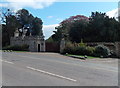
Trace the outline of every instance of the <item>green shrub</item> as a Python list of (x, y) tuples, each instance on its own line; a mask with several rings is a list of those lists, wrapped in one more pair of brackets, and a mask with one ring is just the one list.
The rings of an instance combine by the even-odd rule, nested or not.
[(4, 47), (3, 50), (8, 50), (21, 51), (28, 51), (29, 45), (23, 44), (25, 45), (17, 45)]
[(87, 46), (86, 49), (87, 47), (86, 55), (88, 55), (93, 56), (95, 51), (95, 48), (93, 47)]
[(67, 41), (66, 46), (62, 52), (60, 53), (65, 54), (67, 53), (72, 54), (73, 52), (74, 45), (70, 42), (68, 42)]
[(76, 44), (68, 43), (67, 43), (65, 48), (62, 53), (62, 54), (66, 54), (66, 53), (70, 54), (79, 55), (93, 55), (93, 54), (95, 50), (95, 49), (96, 48), (87, 46), (83, 43), (78, 44), (74, 43)]
[(67, 46), (66, 46), (62, 52), (62, 54), (67, 54), (65, 53), (73, 54), (75, 52), (75, 48), (73, 46), (69, 45)]
[(86, 55), (86, 50), (87, 52), (86, 47), (82, 46), (77, 46), (79, 47), (75, 47), (75, 51), (74, 54), (79, 55)]
[(95, 50), (94, 55), (98, 57), (108, 57), (110, 55), (110, 51), (106, 46), (102, 45), (99, 45), (95, 47)]
[(99, 45), (95, 47), (86, 46), (84, 43), (76, 44), (75, 44), (70, 43), (66, 44), (66, 46), (64, 50), (63, 49), (63, 54), (69, 53), (67, 54), (81, 55), (95, 56), (98, 57), (108, 57), (110, 55), (110, 51), (107, 47), (103, 45)]

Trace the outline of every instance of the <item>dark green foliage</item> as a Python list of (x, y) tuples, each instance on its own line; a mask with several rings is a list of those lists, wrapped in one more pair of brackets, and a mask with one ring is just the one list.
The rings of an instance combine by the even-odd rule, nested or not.
[(29, 14), (28, 10), (24, 9), (19, 9), (21, 10), (18, 10), (16, 14), (18, 15), (17, 19), (18, 19), (21, 25), (24, 26), (25, 24), (29, 24), (33, 21), (30, 19), (28, 19), (32, 17), (33, 20), (35, 18), (30, 14)]
[(29, 47), (28, 45), (20, 45), (22, 46), (18, 45), (14, 45), (16, 46), (8, 46), (3, 48), (3, 50), (8, 50), (21, 51), (28, 51)]
[[(57, 41), (61, 41), (62, 36), (64, 35), (62, 34), (67, 35), (66, 38), (66, 39), (72, 42), (74, 42), (79, 43), (82, 38), (84, 42), (113, 42), (120, 41), (120, 21), (118, 21), (114, 18), (109, 18), (105, 13), (97, 12), (92, 12), (91, 16), (90, 16), (88, 21), (86, 17), (82, 17), (82, 16), (80, 17), (74, 16), (62, 21), (58, 27), (56, 27), (56, 31), (57, 30), (53, 36), (52, 35), (53, 40)], [(81, 20), (78, 18), (82, 18), (81, 17), (86, 19)]]
[(75, 50), (75, 48), (74, 44), (70, 43), (72, 42), (68, 42), (67, 41), (66, 46), (62, 52), (62, 54), (67, 54), (65, 53), (73, 54)]
[(67, 47), (69, 46), (65, 47), (64, 51), (63, 49), (63, 54), (69, 53), (68, 54), (81, 55), (86, 55), (93, 56), (94, 50), (96, 50), (92, 47), (88, 47), (90, 48), (81, 46), (73, 47)]
[[(54, 31), (55, 35), (54, 33), (51, 37), (54, 41), (56, 41), (60, 42), (62, 38), (62, 32), (59, 30), (56, 31), (58, 32)], [(60, 32), (59, 33), (59, 31), (60, 31)]]
[(20, 26), (18, 21), (17, 20), (17, 19), (13, 13), (8, 9), (3, 9), (2, 12), (2, 19), (1, 17), (2, 21), (2, 45), (3, 47), (9, 45), (10, 43), (10, 36), (11, 38), (14, 34), (14, 32), (16, 29), (17, 28)]
[(42, 36), (43, 34), (42, 29), (42, 25), (43, 23), (41, 19), (36, 17), (36, 19), (35, 17), (32, 23), (33, 27), (32, 25), (32, 35), (34, 36), (39, 35), (37, 36)]
[(99, 45), (95, 47), (86, 46), (86, 44), (81, 42), (82, 43), (77, 44), (77, 43), (72, 44), (74, 43), (70, 43), (66, 44), (66, 46), (62, 53), (62, 54), (66, 54), (66, 53), (70, 54), (79, 55), (86, 55), (90, 56), (103, 57), (109, 57), (111, 55), (110, 51), (107, 47), (103, 45)]
[(94, 55), (98, 57), (102, 57), (100, 56), (104, 57), (108, 57), (110, 55), (110, 51), (106, 46), (102, 45), (99, 45), (95, 47), (95, 50)]
[(66, 47), (65, 48), (62, 52), (62, 54), (66, 54), (66, 53), (70, 54), (74, 54), (75, 52), (75, 48), (73, 47), (68, 46)]
[(107, 17), (105, 13), (93, 12), (90, 18), (89, 23), (87, 27), (86, 32), (84, 35), (85, 35), (84, 42), (115, 42), (116, 40), (117, 35), (116, 37), (116, 35), (118, 23), (114, 18), (109, 18), (108, 15)]
[[(115, 39), (117, 40), (115, 41), (120, 41), (120, 19), (118, 25), (116, 25), (116, 34), (115, 32), (116, 36)], [(119, 18), (120, 18), (120, 17), (119, 16)]]
[(86, 50), (87, 48), (86, 55), (93, 56), (95, 51), (95, 48), (93, 47), (88, 46), (87, 45)]
[[(35, 17), (31, 14), (30, 14), (28, 10), (24, 9), (21, 9), (19, 10), (15, 13), (14, 13), (9, 9), (3, 9), (2, 12), (2, 17), (3, 15), (2, 20), (2, 47), (4, 47), (10, 45), (10, 38), (14, 36), (15, 29), (16, 30), (21, 29), (25, 27), (25, 26), (29, 26), (29, 30), (27, 32), (26, 36), (29, 36), (30, 35), (30, 31), (32, 35), (35, 36), (43, 36), (42, 27), (43, 22), (42, 21), (40, 18)], [(23, 32), (20, 32), (20, 34), (21, 36)]]
[(31, 14), (30, 14), (28, 10), (24, 9), (20, 9), (22, 10), (18, 10), (16, 14), (19, 16), (17, 18), (18, 20), (21, 25), (21, 27), (23, 27), (27, 25), (29, 28), (29, 30), (27, 34), (29, 37), (30, 31), (33, 36), (43, 36), (42, 27), (43, 22), (42, 21), (40, 18), (36, 17), (35, 17)]
[(117, 37), (119, 36), (116, 36), (117, 29), (118, 25), (118, 22), (113, 18), (109, 18), (108, 15), (107, 17), (105, 13), (93, 12), (92, 11), (92, 15), (91, 15), (87, 30), (86, 32), (84, 41), (89, 42), (115, 42)]
[(86, 55), (87, 50), (86, 47), (82, 46), (77, 46), (79, 47), (75, 47), (75, 52), (74, 53), (78, 55)]
[(94, 47), (85, 46), (87, 45), (83, 43), (75, 44), (69, 43), (69, 45), (68, 43), (63, 51), (63, 54), (69, 53), (68, 54), (81, 55), (91, 55), (91, 57), (94, 53), (95, 49)]
[(82, 21), (75, 21), (69, 29), (69, 33), (68, 31), (69, 36), (69, 40), (73, 42), (79, 43), (81, 40), (82, 38), (84, 41), (85, 36), (84, 36), (86, 32), (85, 29), (86, 31), (87, 25), (89, 23)]

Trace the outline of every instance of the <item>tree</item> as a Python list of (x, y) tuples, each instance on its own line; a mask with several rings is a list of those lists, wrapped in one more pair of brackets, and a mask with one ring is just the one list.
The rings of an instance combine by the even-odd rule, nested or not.
[(32, 30), (32, 35), (33, 35), (36, 36), (34, 35), (43, 36), (42, 27), (43, 22), (42, 21), (41, 19), (36, 17), (36, 19), (35, 17), (32, 23), (33, 26), (31, 32)]
[(43, 36), (42, 27), (43, 22), (42, 21), (41, 19), (37, 17), (33, 17), (33, 15), (29, 13), (29, 11), (25, 9), (20, 9), (22, 10), (18, 10), (17, 13), (17, 18), (20, 24), (21, 24), (21, 28), (28, 27), (29, 28), (27, 32), (27, 36), (31, 35), (30, 34), (31, 32), (32, 36)]
[(69, 41), (80, 43), (81, 39), (85, 42), (111, 42), (120, 41), (120, 20), (119, 22), (114, 18), (110, 18), (105, 14), (107, 13), (96, 12), (92, 12), (91, 16), (88, 18), (84, 16), (79, 15), (70, 17), (70, 18), (63, 20), (57, 28), (56, 26), (56, 30), (58, 30), (53, 32), (56, 34), (52, 35), (53, 40), (57, 41), (61, 41), (61, 39), (63, 36), (63, 34), (65, 38), (66, 36)]
[[(52, 35), (53, 40), (57, 41), (61, 41), (62, 37), (66, 38), (69, 42), (69, 40), (75, 42), (80, 42), (81, 39), (79, 39), (81, 34), (82, 33), (78, 30), (81, 29), (82, 29), (82, 31), (86, 28), (84, 27), (80, 28), (80, 26), (86, 26), (84, 24), (89, 22), (89, 19), (85, 16), (79, 15), (75, 15), (77, 16), (72, 16), (69, 18), (62, 21), (58, 27), (56, 27), (56, 30), (58, 30), (53, 32), (56, 34)], [(77, 36), (76, 34), (77, 32)]]
[(118, 19), (118, 23), (116, 27), (117, 28), (116, 35), (116, 41), (120, 41), (120, 16), (118, 16), (119, 20)]
[(29, 36), (31, 32), (32, 36), (43, 36), (42, 27), (43, 22), (42, 21), (40, 18), (35, 17), (31, 14), (30, 14), (28, 10), (24, 9), (21, 9), (19, 10), (15, 13), (9, 9), (7, 9), (5, 8), (2, 13), (2, 26), (3, 24), (2, 31), (2, 39), (3, 37), (2, 41), (3, 39), (2, 45), (5, 46), (10, 45), (10, 39), (14, 34), (15, 30), (22, 29), (22, 31), (19, 30), (21, 36), (23, 32), (23, 30), (27, 28), (27, 32), (26, 36)]
[(117, 21), (113, 18), (109, 18), (108, 15), (107, 17), (105, 13), (100, 13), (102, 12), (98, 13), (100, 12), (92, 12), (92, 16), (91, 14), (90, 19), (88, 26), (85, 37), (86, 37), (85, 41), (88, 42), (114, 42), (115, 40), (115, 36), (116, 34), (115, 33), (117, 29), (116, 27), (117, 25)]
[(73, 42), (80, 43), (80, 41), (85, 39), (85, 36), (84, 36), (86, 32), (86, 27), (87, 29), (88, 22), (82, 21), (75, 21), (71, 27), (70, 26), (69, 35), (69, 40)]
[(4, 10), (2, 10), (2, 44), (3, 46), (11, 44), (10, 43), (10, 36), (11, 38), (14, 34), (14, 31), (17, 30), (15, 29), (19, 27), (19, 23), (16, 18), (13, 12), (9, 9), (4, 8)]

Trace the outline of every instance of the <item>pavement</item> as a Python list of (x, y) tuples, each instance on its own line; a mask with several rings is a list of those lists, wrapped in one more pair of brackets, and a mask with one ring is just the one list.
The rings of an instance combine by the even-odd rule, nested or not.
[(2, 63), (2, 85), (5, 86), (118, 86), (118, 59), (109, 58), (107, 59), (90, 59), (84, 60), (76, 59), (58, 54), (56, 53), (39, 53), (21, 52), (2, 52), (2, 59), (0, 59), (0, 60)]

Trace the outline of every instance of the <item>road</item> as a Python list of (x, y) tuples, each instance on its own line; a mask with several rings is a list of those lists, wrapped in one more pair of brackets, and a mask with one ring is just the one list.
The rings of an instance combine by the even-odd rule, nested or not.
[(2, 61), (1, 59), (2, 65), (2, 85), (5, 86), (118, 86), (118, 62), (117, 64), (118, 60), (116, 59), (108, 59), (110, 60), (105, 59), (99, 60), (95, 59), (91, 60), (82, 60), (76, 59), (58, 54), (54, 53), (39, 53), (21, 52), (3, 52), (2, 55)]

